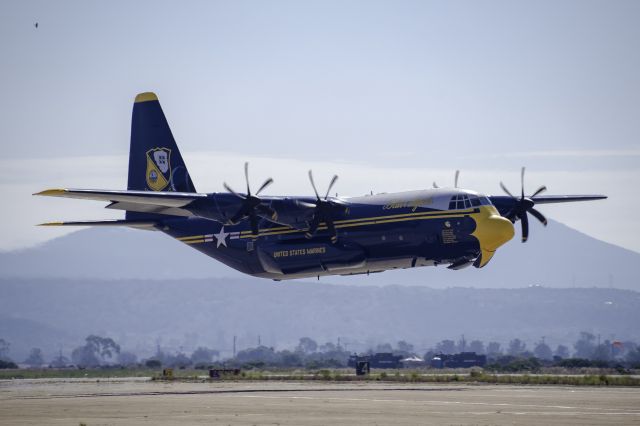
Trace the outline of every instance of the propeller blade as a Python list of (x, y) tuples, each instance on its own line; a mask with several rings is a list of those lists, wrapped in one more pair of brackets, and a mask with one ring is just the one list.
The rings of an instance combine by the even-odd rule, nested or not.
[(547, 226), (547, 220), (545, 216), (534, 208), (531, 208), (527, 211), (530, 213), (537, 219), (545, 226)]
[(502, 182), (500, 182), (500, 186), (505, 193), (506, 193), (513, 198), (516, 198), (506, 187)]
[(313, 171), (309, 170), (308, 175), (313, 188), (315, 194), (318, 200), (320, 200), (320, 198), (314, 182), (312, 172)]
[(230, 222), (233, 224), (237, 223), (240, 220), (246, 216), (246, 214), (244, 206), (242, 206), (238, 211), (229, 221)]
[(333, 187), (338, 178), (338, 176), (336, 175), (334, 175), (330, 183), (325, 196), (324, 199), (326, 200), (328, 197), (332, 187)]
[(522, 239), (523, 243), (527, 241), (529, 231), (528, 216), (526, 212), (524, 212), (521, 216)]
[(454, 184), (454, 188), (458, 188), (458, 182), (460, 170), (456, 170), (455, 173)]
[(311, 208), (315, 208), (316, 206), (316, 204), (306, 202), (302, 201), (296, 200), (296, 205), (300, 207)]
[(238, 197), (242, 199), (246, 199), (246, 197), (245, 196), (234, 191), (228, 184), (224, 183), (223, 182), (223, 187), (229, 192)]
[(245, 178), (247, 187), (247, 192), (248, 196), (251, 196), (249, 181), (248, 172), (248, 162), (245, 162), (244, 165)]
[(524, 181), (525, 167), (522, 167), (521, 170), (521, 198), (523, 199), (525, 198), (524, 193)]
[(261, 191), (262, 191), (271, 184), (273, 183), (273, 179), (272, 178), (268, 178), (262, 185), (258, 190), (255, 195), (259, 195)]
[(316, 214), (313, 219), (309, 227), (309, 228), (305, 234), (305, 237), (309, 239), (310, 238), (312, 238), (315, 233), (316, 232), (320, 222), (320, 215)]
[(257, 215), (252, 211), (249, 216), (250, 219), (250, 223), (253, 236), (258, 236), (259, 232)]
[(270, 206), (262, 205), (264, 204), (259, 204), (256, 208), (257, 211), (263, 216), (269, 217), (272, 220), (277, 220), (278, 216), (277, 212), (272, 208)]
[(546, 186), (542, 186), (536, 190), (529, 198), (533, 198), (543, 192), (547, 190)]
[(338, 238), (335, 226), (333, 222), (333, 220), (329, 219), (325, 221), (331, 236), (331, 241), (332, 243), (336, 243)]

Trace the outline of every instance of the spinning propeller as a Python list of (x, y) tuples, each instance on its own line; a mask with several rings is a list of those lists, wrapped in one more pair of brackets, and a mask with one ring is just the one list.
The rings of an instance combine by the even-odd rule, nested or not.
[(521, 172), (521, 194), (520, 198), (515, 197), (506, 187), (501, 181), (500, 185), (504, 192), (510, 196), (515, 202), (511, 210), (504, 216), (513, 222), (519, 219), (521, 220), (522, 236), (522, 242), (526, 242), (528, 238), (529, 228), (527, 212), (529, 213), (537, 219), (545, 226), (547, 226), (547, 219), (540, 212), (533, 208), (535, 204), (535, 197), (543, 192), (547, 190), (546, 186), (541, 186), (530, 196), (524, 196), (524, 179), (525, 167), (522, 167)]
[(265, 181), (254, 195), (251, 194), (248, 173), (248, 162), (245, 162), (244, 167), (245, 177), (247, 189), (247, 194), (245, 195), (235, 192), (228, 184), (224, 183), (223, 185), (225, 189), (237, 197), (243, 200), (238, 211), (229, 220), (229, 224), (234, 224), (245, 218), (249, 218), (253, 237), (257, 236), (259, 232), (258, 225), (258, 216), (273, 220), (277, 220), (277, 212), (262, 201), (258, 196), (261, 192), (273, 182), (273, 178), (269, 178)]
[(329, 194), (338, 177), (337, 175), (334, 175), (327, 189), (325, 197), (321, 198), (319, 195), (313, 179), (312, 171), (309, 169), (309, 179), (313, 188), (316, 198), (316, 204), (304, 203), (310, 207), (314, 207), (315, 211), (314, 210), (313, 218), (305, 235), (306, 238), (312, 238), (316, 232), (321, 222), (325, 222), (330, 233), (332, 243), (337, 242), (337, 232), (332, 217), (335, 212), (344, 210), (340, 203), (336, 201), (328, 199)]
[[(458, 183), (460, 171), (458, 170), (455, 171), (454, 182), (454, 188), (458, 188)], [(437, 188), (436, 189), (440, 188), (436, 183), (434, 180), (433, 184), (433, 188)]]

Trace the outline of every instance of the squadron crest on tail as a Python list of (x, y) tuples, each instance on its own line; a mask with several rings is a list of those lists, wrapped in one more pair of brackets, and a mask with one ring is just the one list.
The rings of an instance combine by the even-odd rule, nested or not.
[(149, 189), (156, 191), (161, 191), (168, 187), (171, 178), (172, 171), (170, 162), (171, 158), (171, 150), (167, 148), (155, 148), (146, 152), (147, 161), (146, 180)]

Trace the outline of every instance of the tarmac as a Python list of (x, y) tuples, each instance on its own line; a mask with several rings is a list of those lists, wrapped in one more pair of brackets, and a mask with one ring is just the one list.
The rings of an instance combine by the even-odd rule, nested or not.
[(492, 425), (640, 425), (640, 388), (445, 384), (410, 384), (358, 382), (337, 383), (325, 382), (166, 382), (132, 378), (128, 379), (25, 379), (0, 381), (0, 425), (196, 425)]

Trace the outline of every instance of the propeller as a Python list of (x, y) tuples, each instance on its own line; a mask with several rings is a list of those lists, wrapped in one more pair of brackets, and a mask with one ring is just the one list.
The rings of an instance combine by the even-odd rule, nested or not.
[(312, 238), (316, 232), (321, 222), (325, 222), (330, 233), (332, 243), (337, 242), (337, 232), (333, 220), (333, 213), (339, 210), (343, 210), (339, 203), (328, 199), (329, 194), (331, 190), (338, 178), (338, 176), (334, 175), (330, 182), (325, 195), (322, 199), (317, 190), (313, 177), (312, 171), (309, 169), (308, 176), (316, 196), (315, 209), (313, 218), (305, 235), (306, 238)]
[[(458, 188), (458, 183), (460, 171), (458, 170), (455, 171), (454, 182), (454, 188)], [(440, 188), (434, 180), (433, 184), (433, 188), (437, 188), (436, 189)]]
[(235, 224), (244, 219), (249, 218), (253, 236), (256, 238), (259, 232), (258, 225), (258, 216), (267, 218), (271, 220), (277, 220), (277, 212), (269, 206), (265, 205), (258, 195), (273, 182), (273, 178), (268, 178), (259, 188), (253, 196), (250, 189), (248, 170), (248, 162), (245, 161), (244, 168), (247, 191), (246, 195), (238, 193), (231, 188), (226, 182), (223, 185), (225, 189), (237, 197), (243, 200), (238, 211), (229, 219), (229, 224)]
[(535, 202), (535, 197), (543, 192), (547, 190), (546, 186), (540, 186), (531, 196), (525, 196), (524, 191), (524, 181), (525, 167), (522, 167), (521, 172), (521, 194), (519, 199), (511, 193), (501, 181), (500, 186), (504, 192), (516, 201), (514, 205), (505, 217), (514, 222), (519, 219), (521, 220), (522, 236), (522, 243), (527, 242), (529, 231), (528, 212), (532, 215), (545, 226), (547, 226), (547, 220), (544, 215), (534, 208)]

